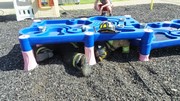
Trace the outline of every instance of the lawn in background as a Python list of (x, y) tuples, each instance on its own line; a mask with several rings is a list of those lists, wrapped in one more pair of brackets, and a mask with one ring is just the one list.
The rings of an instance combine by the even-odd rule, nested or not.
[[(77, 2), (79, 1), (77, 0), (59, 0), (59, 4), (62, 5), (67, 5), (80, 4), (91, 4), (95, 2), (95, 0), (79, 0), (81, 2)], [(113, 2), (122, 1), (126, 1), (124, 0), (110, 0)]]
[[(95, 2), (95, 0), (80, 0), (80, 4), (90, 4)], [(123, 1), (125, 0), (111, 0), (112, 2)]]

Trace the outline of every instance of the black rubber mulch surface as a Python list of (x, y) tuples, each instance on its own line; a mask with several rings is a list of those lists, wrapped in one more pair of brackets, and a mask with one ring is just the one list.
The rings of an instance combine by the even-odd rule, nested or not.
[[(23, 61), (20, 46), (18, 40), (18, 31), (22, 28), (32, 25), (32, 20), (27, 20), (19, 22), (15, 21), (15, 15), (9, 15), (5, 16), (0, 16), (0, 85), (0, 101), (56, 101), (54, 100), (62, 101), (102, 101), (128, 101), (126, 100), (135, 101), (171, 101), (180, 101), (180, 60), (179, 56), (180, 52), (180, 48), (179, 46), (156, 49), (152, 50), (150, 56), (150, 61), (146, 62), (142, 62), (138, 61), (139, 51), (137, 47), (131, 47), (131, 52), (127, 55), (123, 55), (120, 50), (115, 51), (110, 58), (105, 60), (104, 61), (93, 66), (93, 74), (89, 77), (83, 77), (77, 70), (67, 66), (63, 64), (60, 57), (56, 56), (44, 62), (39, 64), (39, 67), (32, 71), (27, 73), (23, 71)], [(149, 5), (140, 5), (120, 7), (114, 7), (113, 10), (114, 10), (113, 15), (130, 15), (138, 21), (143, 23), (161, 21), (167, 21), (180, 18), (180, 6), (168, 4), (154, 4), (153, 12), (149, 10)], [(90, 10), (86, 10), (66, 11), (66, 15), (62, 10), (59, 12), (64, 13), (60, 16), (63, 18), (70, 18), (85, 17), (97, 15), (99, 14), (92, 9)]]

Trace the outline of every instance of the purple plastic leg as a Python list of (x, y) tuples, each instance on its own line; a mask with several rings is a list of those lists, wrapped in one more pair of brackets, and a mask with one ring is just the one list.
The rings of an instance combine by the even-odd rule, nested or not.
[(139, 60), (142, 61), (149, 61), (149, 55), (144, 55), (140, 54)]
[(36, 62), (32, 49), (31, 51), (23, 52), (22, 53), (24, 61), (24, 71), (28, 71), (32, 70), (38, 66), (37, 62)]
[(94, 47), (85, 47), (85, 54), (88, 59), (89, 65), (95, 65), (96, 63), (94, 52)]

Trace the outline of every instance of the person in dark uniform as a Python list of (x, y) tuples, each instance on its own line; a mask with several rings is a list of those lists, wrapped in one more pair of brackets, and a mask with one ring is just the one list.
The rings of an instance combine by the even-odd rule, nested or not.
[[(37, 62), (41, 62), (48, 59), (53, 57), (55, 54), (59, 55), (62, 59), (63, 63), (67, 64), (69, 67), (73, 67), (81, 71), (84, 76), (88, 76), (90, 75), (92, 71), (90, 66), (89, 65), (86, 57), (84, 53), (84, 47), (83, 43), (63, 43), (59, 44), (53, 44), (43, 45), (35, 48), (34, 51), (36, 59)], [(106, 58), (107, 52), (105, 47), (106, 47), (104, 43), (98, 42), (97, 43), (95, 43), (99, 45), (95, 45), (98, 47), (95, 47), (95, 53), (96, 61), (102, 61), (103, 58)]]
[[(34, 51), (37, 63), (38, 62), (40, 62), (50, 58), (53, 57), (54, 54), (59, 54), (62, 58), (63, 62), (71, 67), (77, 68), (77, 69), (81, 71), (84, 76), (89, 76), (91, 73), (91, 68), (88, 64), (87, 58), (86, 57), (84, 53), (84, 43), (62, 43), (60, 44), (43, 45), (35, 48)], [(99, 62), (108, 57), (112, 51), (114, 51), (120, 47), (122, 47), (123, 51), (121, 52), (128, 53), (129, 51), (129, 42), (126, 40), (116, 40), (114, 41), (110, 40), (112, 41), (108, 41), (98, 42), (100, 41), (95, 42), (94, 50), (96, 61), (97, 62)], [(105, 21), (104, 23), (103, 21), (98, 32), (109, 33), (114, 34), (112, 33), (116, 33), (115, 30), (115, 26), (110, 22)]]

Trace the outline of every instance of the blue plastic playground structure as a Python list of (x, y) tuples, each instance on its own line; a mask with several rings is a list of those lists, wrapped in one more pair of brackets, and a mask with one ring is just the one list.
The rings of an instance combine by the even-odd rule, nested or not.
[[(152, 29), (153, 31), (153, 38), (152, 42), (149, 43), (151, 44), (149, 44), (151, 48), (149, 49), (153, 50), (151, 49), (166, 47), (171, 46), (175, 46), (180, 44), (180, 19), (174, 19), (176, 20), (169, 21), (159, 22), (147, 23), (145, 27), (147, 29)], [(141, 48), (147, 48), (142, 46), (141, 40), (138, 40), (136, 39), (131, 42), (135, 45), (141, 45)], [(142, 50), (142, 54), (149, 54), (150, 52), (151, 51), (146, 51)]]
[[(19, 31), (20, 34), (19, 39), (21, 47), (24, 60), (24, 70), (30, 70), (34, 69), (37, 65), (37, 63), (34, 56), (32, 47), (37, 45), (48, 44), (62, 43), (73, 42), (83, 42), (85, 46), (85, 54), (87, 57), (90, 65), (92, 65), (96, 64), (96, 62), (94, 54), (94, 44), (96, 41), (115, 40), (119, 40), (126, 39), (131, 40), (132, 44), (140, 47), (140, 54), (139, 59), (142, 61), (148, 61), (151, 49), (177, 45), (180, 43), (179, 35), (180, 37), (180, 20), (174, 20), (167, 22), (160, 22), (148, 23), (144, 25), (141, 24), (130, 16), (131, 15), (126, 15), (124, 16), (113, 16), (109, 17), (101, 16), (96, 16), (88, 18), (69, 19), (57, 20), (46, 20), (38, 21), (34, 22), (31, 26), (23, 29)], [(108, 21), (112, 22), (115, 26), (116, 32), (114, 33), (98, 32), (99, 28), (99, 25), (104, 21)]]

